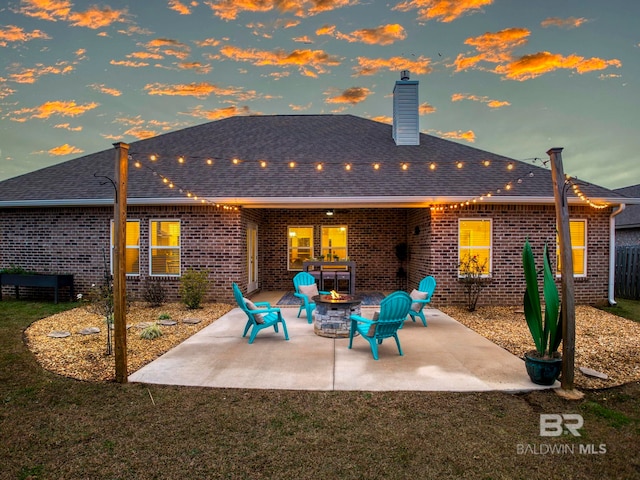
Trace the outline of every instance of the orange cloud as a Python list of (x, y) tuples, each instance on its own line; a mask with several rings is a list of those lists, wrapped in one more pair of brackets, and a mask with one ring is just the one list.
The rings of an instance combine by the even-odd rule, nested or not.
[(321, 50), (297, 49), (290, 52), (286, 52), (282, 50), (272, 52), (253, 49), (242, 49), (238, 47), (230, 46), (226, 46), (219, 49), (223, 55), (236, 61), (249, 62), (257, 66), (266, 66), (270, 65), (283, 67), (294, 66), (298, 67), (303, 75), (316, 76), (316, 73), (327, 73), (327, 66), (335, 66), (340, 64), (338, 57), (332, 56)]
[(391, 124), (393, 121), (392, 117), (386, 116), (374, 116), (376, 117), (372, 117), (371, 120), (376, 121), (382, 123)]
[(22, 0), (21, 7), (19, 13), (44, 20), (52, 21), (56, 21), (60, 20), (69, 22), (73, 26), (79, 26), (94, 29), (105, 27), (117, 22), (127, 22), (128, 12), (126, 9), (120, 10), (111, 9), (110, 7), (101, 8), (94, 6), (83, 12), (72, 12), (73, 5), (70, 1), (64, 0)]
[(465, 100), (469, 100), (487, 104), (491, 108), (499, 108), (511, 105), (508, 101), (492, 100), (485, 96), (480, 96), (468, 94), (456, 93), (451, 96), (451, 101), (454, 102)]
[(421, 56), (413, 60), (409, 60), (405, 57), (397, 56), (386, 59), (378, 58), (377, 59), (362, 57), (357, 57), (358, 64), (351, 68), (355, 71), (354, 76), (376, 75), (382, 69), (396, 72), (400, 70), (409, 69), (411, 73), (423, 75), (431, 73), (432, 69), (429, 65), (431, 59)]
[(475, 142), (475, 134), (473, 131), (469, 130), (465, 132), (460, 131), (440, 132), (436, 132), (441, 136), (445, 138), (460, 140), (464, 140), (471, 143)]
[(199, 47), (217, 46), (221, 43), (220, 40), (217, 40), (213, 38), (207, 38), (207, 39), (200, 41), (196, 41), (195, 44)]
[(207, 64), (206, 65), (199, 62), (182, 62), (178, 64), (179, 68), (183, 70), (191, 70), (197, 73), (202, 74), (206, 74), (210, 72), (212, 68), (211, 65)]
[(436, 108), (428, 103), (424, 103), (419, 106), (419, 115), (424, 115), (431, 114), (436, 112)]
[(474, 13), (478, 10), (482, 10), (483, 7), (492, 4), (494, 0), (407, 0), (396, 5), (393, 9), (406, 12), (412, 10), (418, 10), (418, 19), (422, 21), (427, 21), (433, 19), (442, 22), (450, 22), (468, 13)]
[(90, 84), (89, 87), (101, 93), (117, 97), (122, 95), (121, 91), (114, 88), (111, 88), (107, 87), (103, 84)]
[[(345, 90), (339, 94), (328, 98), (324, 101), (327, 103), (348, 103), (354, 105), (359, 103), (365, 100), (372, 92), (368, 89), (364, 87), (352, 87)], [(329, 95), (331, 93), (326, 92), (325, 95)]]
[(40, 30), (34, 30), (30, 32), (26, 32), (20, 27), (12, 25), (9, 25), (3, 28), (0, 28), (0, 47), (6, 47), (11, 42), (24, 42), (36, 39), (41, 39), (48, 40), (52, 38)]
[(72, 26), (77, 26), (95, 29), (106, 27), (116, 22), (126, 22), (127, 10), (115, 10), (108, 7), (101, 8), (94, 6), (84, 12), (74, 12), (69, 15), (67, 20), (70, 21)]
[(182, 15), (187, 15), (191, 14), (191, 9), (186, 5), (182, 3), (178, 0), (169, 0), (168, 7)]
[(337, 9), (342, 7), (359, 3), (359, 0), (206, 0), (203, 3), (209, 6), (216, 16), (227, 21), (236, 19), (239, 14), (243, 12), (267, 12), (276, 9), (282, 12), (289, 12), (300, 17), (312, 16), (320, 13)]
[(12, 73), (8, 75), (8, 79), (16, 83), (29, 84), (33, 84), (42, 76), (50, 74), (57, 75), (63, 75), (69, 73), (74, 70), (74, 66), (70, 65), (66, 62), (58, 62), (55, 66), (47, 66), (39, 64), (32, 68), (26, 68), (16, 73)]
[(153, 130), (141, 128), (136, 128), (134, 127), (124, 132), (124, 135), (132, 136), (138, 139), (144, 139), (153, 137), (157, 135), (157, 132)]
[(241, 89), (228, 87), (229, 88), (222, 88), (206, 82), (201, 83), (181, 84), (170, 85), (158, 83), (148, 84), (143, 88), (150, 95), (185, 96), (193, 96), (197, 98), (205, 98), (212, 94), (220, 96), (235, 96), (241, 98), (246, 98), (251, 96), (255, 96), (255, 92), (243, 92)]
[(234, 116), (245, 115), (251, 114), (248, 106), (240, 107), (233, 105), (235, 106), (231, 106), (213, 110), (207, 110), (199, 106), (191, 110), (184, 115), (189, 115), (198, 118), (204, 118), (208, 120), (217, 120)]
[(296, 42), (308, 44), (310, 44), (314, 43), (310, 36), (305, 35), (301, 37), (294, 37), (292, 40)]
[(335, 30), (335, 26), (330, 26), (326, 25), (316, 30), (316, 35), (330, 35), (342, 40), (345, 40), (351, 43), (355, 42), (359, 42), (367, 44), (382, 45), (389, 45), (395, 42), (406, 38), (406, 33), (403, 27), (398, 24), (388, 24), (379, 26), (375, 28), (357, 30), (348, 34), (341, 33)]
[(148, 51), (154, 54), (158, 54), (174, 56), (180, 59), (186, 59), (190, 54), (190, 48), (188, 45), (173, 39), (163, 38), (157, 38), (147, 42), (146, 47)]
[(529, 30), (522, 28), (510, 28), (497, 32), (488, 32), (477, 37), (472, 37), (465, 40), (465, 44), (470, 45), (476, 48), (478, 55), (469, 57), (459, 54), (454, 63), (456, 67), (456, 71), (461, 71), (475, 67), (481, 62), (499, 63), (509, 61), (513, 58), (511, 53), (514, 49), (527, 43), (527, 38), (530, 34)]
[(573, 54), (565, 57), (559, 54), (553, 54), (549, 52), (539, 52), (537, 53), (523, 56), (505, 65), (496, 66), (495, 72), (503, 76), (508, 79), (520, 81), (528, 80), (558, 69), (565, 69), (574, 70), (580, 74), (596, 70), (602, 70), (612, 66), (618, 68), (622, 65), (618, 59), (606, 60), (594, 57), (589, 59)]
[(149, 63), (145, 62), (122, 61), (120, 61), (112, 60), (111, 59), (110, 64), (118, 66), (122, 66), (136, 68), (144, 67), (149, 66)]
[(49, 154), (55, 156), (61, 156), (73, 154), (79, 154), (84, 152), (83, 150), (77, 147), (68, 144), (64, 144), (53, 148), (48, 151)]
[(312, 107), (312, 103), (308, 103), (307, 105), (301, 105), (289, 104), (289, 108), (290, 107), (292, 111), (305, 111)]
[(58, 128), (63, 129), (70, 131), (81, 131), (83, 130), (83, 126), (71, 127), (69, 123), (64, 123), (62, 124), (58, 124), (54, 125), (54, 128)]
[[(3, 99), (16, 93), (16, 90), (15, 90), (3, 85), (0, 85), (0, 99)], [(0, 81), (2, 80), (1, 78)]]
[(87, 104), (78, 104), (74, 101), (50, 101), (33, 108), (27, 108), (18, 110), (12, 113), (23, 118), (34, 118), (45, 119), (55, 115), (76, 117), (75, 116), (81, 115), (99, 106), (95, 101)]
[(27, 16), (38, 18), (43, 20), (54, 21), (67, 18), (71, 10), (72, 4), (70, 1), (64, 0), (22, 0), (19, 12)]
[(551, 17), (546, 19), (541, 22), (541, 27), (546, 28), (552, 26), (563, 28), (576, 28), (589, 21), (585, 18), (581, 17), (579, 18), (575, 17), (571, 17), (563, 19), (556, 17)]

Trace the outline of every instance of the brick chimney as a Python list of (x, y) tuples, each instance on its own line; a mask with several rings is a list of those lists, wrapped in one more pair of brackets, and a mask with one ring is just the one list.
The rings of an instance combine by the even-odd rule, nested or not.
[(401, 73), (401, 81), (396, 81), (393, 93), (393, 131), (392, 135), (396, 145), (419, 145), (419, 120), (418, 81), (413, 81), (409, 80), (409, 71), (404, 69)]

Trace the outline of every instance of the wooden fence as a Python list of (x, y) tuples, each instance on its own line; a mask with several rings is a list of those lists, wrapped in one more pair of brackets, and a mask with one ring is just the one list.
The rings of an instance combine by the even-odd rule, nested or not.
[(640, 300), (640, 246), (618, 246), (616, 250), (615, 281), (615, 295), (624, 298), (636, 300)]

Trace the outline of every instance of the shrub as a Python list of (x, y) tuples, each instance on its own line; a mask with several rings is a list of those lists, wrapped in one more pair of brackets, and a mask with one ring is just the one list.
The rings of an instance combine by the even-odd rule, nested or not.
[(158, 318), (160, 320), (170, 320), (171, 318), (170, 314), (166, 313), (161, 313)]
[(166, 299), (166, 293), (164, 287), (161, 282), (158, 281), (148, 280), (145, 286), (145, 290), (143, 294), (143, 297), (150, 307), (159, 307), (163, 305)]
[(458, 265), (459, 271), (459, 281), (463, 283), (465, 291), (467, 303), (467, 309), (471, 312), (475, 311), (481, 291), (487, 286), (490, 281), (486, 271), (487, 260), (481, 263), (476, 256), (467, 255)]
[(180, 293), (183, 303), (190, 309), (194, 309), (199, 308), (207, 288), (208, 284), (208, 271), (201, 271), (199, 272), (189, 268), (181, 277)]
[(163, 335), (160, 327), (156, 324), (152, 324), (142, 330), (140, 337), (141, 339), (152, 340), (160, 337)]

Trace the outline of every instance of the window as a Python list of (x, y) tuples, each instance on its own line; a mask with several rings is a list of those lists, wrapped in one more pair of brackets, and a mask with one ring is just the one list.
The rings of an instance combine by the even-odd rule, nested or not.
[(288, 270), (302, 270), (302, 262), (313, 257), (313, 226), (299, 226), (297, 227), (288, 227)]
[(490, 219), (459, 219), (459, 254), (458, 258), (460, 267), (459, 276), (464, 269), (464, 265), (468, 265), (471, 261), (480, 268), (482, 276), (489, 276), (491, 271), (492, 261), (492, 223)]
[[(128, 220), (126, 224), (125, 242), (126, 246), (125, 253), (125, 271), (126, 275), (139, 275), (140, 261), (139, 263), (140, 243), (140, 222), (137, 220)], [(111, 274), (113, 274), (114, 252), (114, 222), (112, 219), (110, 231), (111, 229), (110, 241), (111, 245), (110, 252), (110, 266)]]
[(180, 220), (152, 220), (150, 224), (151, 228), (150, 237), (150, 275), (167, 275), (176, 276), (180, 275)]
[(346, 260), (347, 256), (347, 226), (325, 226), (321, 228), (321, 255), (324, 256), (325, 261), (342, 260)]
[[(586, 251), (587, 240), (586, 231), (586, 222), (585, 218), (580, 220), (570, 220), (569, 224), (570, 228), (570, 233), (573, 264), (573, 273), (575, 277), (586, 277), (587, 258)], [(556, 251), (557, 257), (557, 272), (560, 276), (561, 268), (561, 262), (559, 244), (559, 240), (558, 238)]]

